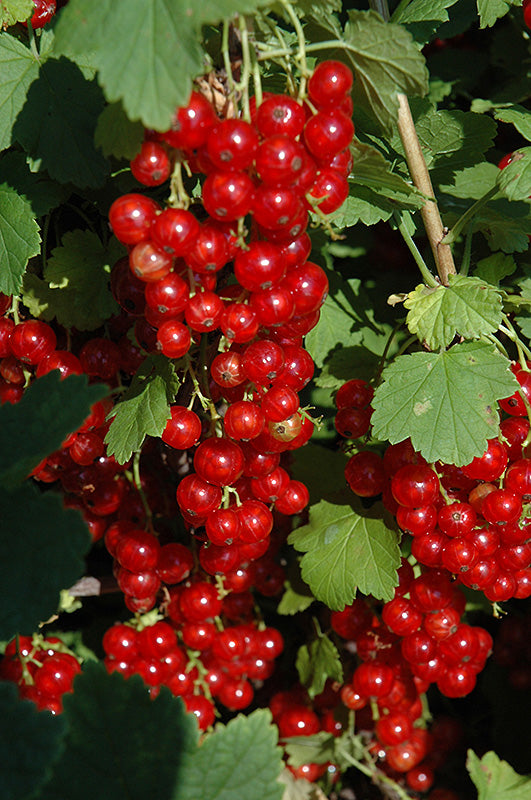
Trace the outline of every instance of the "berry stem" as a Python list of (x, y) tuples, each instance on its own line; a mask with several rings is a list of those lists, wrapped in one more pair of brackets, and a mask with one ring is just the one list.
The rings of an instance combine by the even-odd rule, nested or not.
[(298, 47), (296, 58), (299, 63), (301, 74), (297, 99), (300, 101), (304, 98), (306, 91), (306, 83), (308, 71), (306, 59), (306, 43), (303, 29), (299, 19), (293, 9), (290, 3), (286, 0), (282, 0), (282, 4), (286, 11), (297, 35)]
[(397, 226), (417, 265), (427, 286), (435, 289), (439, 284), (428, 268), (406, 226), (404, 217), (407, 212), (394, 212), (394, 216)]
[[(398, 93), (399, 108), (398, 113), (398, 129), (405, 153), (409, 169), (414, 185), (428, 198), (434, 198), (434, 192), (426, 162), (422, 151), (406, 95)], [(435, 199), (427, 199), (421, 210), (424, 225), (434, 257), (440, 279), (443, 285), (448, 285), (448, 275), (457, 273), (449, 244), (443, 241), (445, 233), (437, 204)]]
[(516, 346), (518, 351), (519, 359), (522, 363), (523, 369), (527, 370), (528, 368), (524, 357), (531, 359), (531, 350), (522, 342), (507, 315), (503, 313), (503, 320), (505, 324), (499, 326), (499, 330), (507, 336)]
[(140, 463), (141, 451), (136, 451), (133, 457), (133, 482), (139, 494), (146, 517), (147, 523), (147, 530), (152, 533), (154, 533), (152, 521), (152, 512), (143, 489), (140, 474)]
[(236, 88), (242, 92), (243, 113), (243, 117), (247, 122), (251, 122), (249, 91), (249, 82), (251, 74), (251, 60), (249, 42), (249, 33), (244, 15), (239, 15), (239, 28), (241, 36), (242, 56), (242, 71), (241, 80), (236, 84)]
[(170, 195), (168, 201), (168, 207), (177, 208), (187, 209), (190, 204), (190, 198), (184, 186), (182, 175), (182, 165), (180, 161), (177, 161), (174, 168), (170, 181)]

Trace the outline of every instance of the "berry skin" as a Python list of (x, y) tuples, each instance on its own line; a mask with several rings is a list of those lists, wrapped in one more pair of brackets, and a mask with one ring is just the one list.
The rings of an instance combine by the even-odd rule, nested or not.
[(125, 244), (137, 244), (150, 238), (150, 230), (156, 218), (156, 213), (160, 209), (157, 203), (143, 195), (134, 193), (124, 195), (115, 200), (111, 206), (109, 213), (109, 221), (115, 235), (119, 241)]
[(161, 435), (162, 440), (167, 444), (174, 448), (181, 450), (188, 450), (198, 442), (201, 435), (202, 428), (200, 419), (193, 411), (182, 406), (175, 405), (170, 408), (171, 416), (167, 422), (164, 430)]
[(354, 134), (354, 126), (350, 118), (335, 108), (330, 110), (321, 111), (309, 119), (304, 128), (304, 141), (311, 154), (323, 159), (331, 159), (338, 153), (348, 147)]
[(412, 464), (400, 468), (392, 478), (391, 487), (394, 498), (401, 505), (411, 508), (431, 504), (436, 500), (439, 494), (439, 480), (435, 472), (427, 466)]
[(352, 90), (353, 78), (351, 70), (341, 62), (331, 60), (327, 60), (317, 65), (308, 83), (308, 91), (310, 100), (319, 108), (328, 107), (333, 107), (341, 103), (345, 96)]
[[(30, 23), (33, 29), (36, 30), (42, 28), (52, 19), (56, 12), (57, 6), (56, 0), (33, 0), (33, 2), (35, 9), (30, 19)], [(27, 26), (27, 22), (23, 24)]]
[(131, 171), (134, 177), (142, 184), (149, 187), (162, 185), (169, 178), (171, 170), (171, 162), (165, 149), (158, 142), (144, 141), (140, 151), (131, 162)]

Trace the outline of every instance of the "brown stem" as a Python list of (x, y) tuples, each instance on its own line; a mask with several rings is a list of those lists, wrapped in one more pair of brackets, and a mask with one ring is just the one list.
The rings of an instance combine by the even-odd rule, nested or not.
[[(398, 129), (405, 153), (409, 169), (414, 185), (425, 195), (430, 198), (435, 197), (429, 173), (419, 141), (407, 98), (404, 94), (399, 93)], [(424, 225), (431, 247), (442, 285), (448, 285), (448, 275), (457, 274), (450, 246), (442, 243), (445, 233), (436, 200), (427, 200), (421, 211)]]

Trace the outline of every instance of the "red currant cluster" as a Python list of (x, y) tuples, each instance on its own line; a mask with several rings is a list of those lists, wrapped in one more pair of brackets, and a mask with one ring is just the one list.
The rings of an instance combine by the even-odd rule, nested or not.
[(356, 652), (361, 662), (353, 671), (351, 679), (341, 690), (341, 699), (348, 709), (365, 712), (356, 721), (359, 726), (373, 737), (370, 749), (379, 760), (381, 768), (404, 777), (408, 787), (416, 791), (429, 791), (434, 780), (434, 770), (440, 766), (443, 749), (432, 734), (419, 725), (423, 712), (422, 696), (434, 681), (440, 690), (447, 697), (462, 697), (474, 688), (477, 673), (482, 670), (491, 651), (492, 640), (486, 630), (459, 622), (465, 606), (465, 597), (444, 571), (427, 569), (416, 578), (409, 562), (403, 560), (394, 599), (383, 605), (380, 619), (365, 600), (359, 599), (342, 611), (332, 613), (332, 627), (339, 635), (355, 644)]
[(20, 697), (34, 701), (40, 710), (47, 710), (56, 715), (62, 711), (62, 696), (72, 691), (75, 676), (81, 672), (81, 666), (76, 657), (68, 650), (60, 639), (54, 636), (45, 637), (39, 636), (20, 636), (11, 640), (5, 648), (4, 657), (0, 663), (0, 680), (6, 680), (17, 683)]
[[(445, 569), (464, 585), (482, 591), (491, 602), (499, 602), (531, 596), (531, 537), (526, 507), (531, 497), (531, 460), (523, 455), (530, 429), (527, 414), (528, 397), (531, 389), (531, 373), (515, 366), (513, 370), (521, 387), (512, 397), (499, 401), (500, 408), (509, 415), (501, 424), (501, 439), (491, 439), (484, 454), (462, 468), (438, 462), (433, 469), (413, 448), (409, 440), (388, 447), (383, 458), (373, 451), (362, 451), (349, 458), (345, 472), (347, 481), (354, 492), (364, 498), (382, 494), (385, 506), (395, 514), (400, 530), (412, 535), (411, 552), (418, 562), (427, 566)], [(359, 391), (359, 380), (347, 382), (338, 392), (340, 400), (348, 392)], [(340, 417), (339, 432), (350, 436)], [(340, 407), (338, 417), (346, 412)]]
[(156, 696), (161, 685), (167, 686), (174, 695), (182, 697), (188, 710), (196, 714), (201, 728), (205, 729), (214, 723), (215, 715), (214, 698), (232, 711), (246, 708), (253, 701), (254, 691), (250, 680), (261, 681), (272, 675), (274, 659), (283, 651), (283, 641), (279, 632), (272, 628), (259, 628), (252, 624), (225, 625), (220, 617), (224, 614), (223, 602), (215, 586), (205, 581), (198, 580), (172, 592), (167, 608), (168, 618), (172, 624), (160, 620), (144, 627), (142, 619), (136, 629), (132, 624), (116, 624), (104, 634), (103, 645), (106, 655), (105, 663), (109, 672), (118, 671), (126, 677), (139, 673), (149, 687), (152, 696)]

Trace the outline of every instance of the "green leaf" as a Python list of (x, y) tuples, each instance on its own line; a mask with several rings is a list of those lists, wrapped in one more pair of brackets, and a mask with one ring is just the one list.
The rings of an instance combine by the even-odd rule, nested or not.
[(453, 177), (452, 182), (447, 184), (441, 183), (439, 188), (443, 192), (458, 198), (478, 200), (495, 186), (499, 170), (495, 165), (488, 162), (482, 162), (470, 167), (457, 171)]
[(503, 122), (514, 125), (517, 130), (527, 141), (531, 141), (531, 114), (529, 110), (518, 104), (514, 104), (503, 108), (495, 108), (494, 113), (495, 118)]
[(104, 102), (103, 94), (95, 81), (87, 81), (77, 66), (65, 58), (58, 60), (49, 59), (41, 68), (38, 79), (33, 82), (29, 88), (24, 106), (19, 113), (13, 128), (13, 135), (31, 157), (40, 160), (43, 168), (47, 170), (51, 177), (62, 183), (72, 183), (79, 187), (97, 187), (103, 184), (109, 169), (108, 162), (94, 146), (94, 134), (98, 117), (103, 108)]
[(48, 321), (55, 319), (61, 320), (61, 324), (68, 328), (74, 326), (75, 315), (71, 303), (71, 295), (68, 291), (51, 289), (47, 282), (32, 273), (27, 272), (23, 277), (22, 294), (23, 303), (28, 309), (33, 317)]
[(305, 346), (318, 367), (322, 367), (327, 356), (338, 344), (351, 346), (362, 342), (371, 335), (385, 337), (384, 327), (375, 323), (373, 317), (374, 313), (368, 298), (361, 288), (361, 282), (358, 278), (343, 281), (337, 273), (330, 272), (328, 275), (330, 284), (330, 292), (322, 307), (319, 323), (305, 338)]
[[(491, 118), (484, 115), (456, 110), (438, 110), (427, 100), (414, 99), (411, 104), (415, 125), (423, 152), (434, 182), (448, 182), (454, 173), (465, 168), (474, 166), (483, 159), (483, 154), (492, 147), (497, 125)], [(403, 147), (396, 132), (391, 143), (398, 152), (403, 153)]]
[(375, 118), (384, 130), (390, 131), (396, 122), (398, 111), (397, 91), (410, 95), (425, 95), (428, 90), (428, 75), (423, 57), (410, 34), (402, 26), (384, 22), (378, 13), (373, 12), (349, 10), (349, 19), (345, 27), (344, 39), (347, 47), (349, 60), (355, 75), (353, 95), (354, 103), (359, 103)]
[(292, 473), (294, 478), (303, 482), (308, 488), (313, 503), (344, 488), (346, 484), (344, 473), (347, 459), (344, 453), (309, 442), (304, 448), (293, 451), (293, 458)]
[(510, 396), (517, 388), (517, 383), (510, 369), (510, 362), (500, 354), (494, 346), (484, 342), (466, 342), (439, 353), (420, 352), (399, 357), (381, 373), (384, 380), (376, 390), (373, 402), (374, 412), (372, 417), (373, 435), (394, 444), (410, 437), (414, 448), (430, 463), (440, 460), (448, 464), (463, 465), (485, 452), (487, 440), (496, 436), (499, 429), (498, 400)]
[(125, 112), (131, 120), (141, 120), (146, 127), (164, 131), (169, 128), (175, 108), (188, 102), (194, 78), (204, 72), (203, 52), (200, 43), (202, 26), (216, 23), (239, 12), (252, 14), (262, 4), (262, 0), (205, 0), (194, 4), (184, 0), (119, 0), (102, 0), (96, 5), (90, 0), (72, 0), (61, 14), (56, 27), (56, 51), (75, 58), (93, 50), (93, 60), (99, 71), (99, 81), (109, 102), (122, 101)]
[(197, 742), (197, 727), (194, 716), (186, 713), (181, 699), (173, 697), (165, 686), (153, 701), (142, 679), (137, 674), (127, 680), (117, 673), (108, 674), (103, 664), (89, 663), (75, 680), (74, 693), (64, 697), (64, 716), (67, 726), (64, 751), (56, 765), (51, 780), (44, 787), (40, 800), (84, 800), (103, 796), (117, 800), (144, 800), (148, 797), (170, 798), (186, 759), (192, 757)]
[(478, 791), (478, 800), (528, 800), (531, 792), (531, 776), (524, 776), (516, 773), (509, 763), (500, 759), (493, 751), (489, 751), (481, 759), (469, 748), (467, 755), (467, 761), (466, 765), (472, 779)]
[(2, 800), (28, 800), (35, 797), (36, 793), (47, 778), (53, 763), (60, 755), (65, 727), (65, 721), (60, 717), (40, 712), (32, 701), (21, 701), (18, 696), (18, 687), (10, 682), (3, 680), (0, 684), (0, 715), (2, 719), (0, 730), (0, 762), (2, 766)]
[(323, 500), (310, 508), (310, 523), (290, 533), (288, 541), (299, 551), (304, 553), (301, 562), (302, 577), (310, 587), (316, 598), (335, 610), (341, 610), (355, 599), (357, 589), (380, 599), (391, 599), (397, 582), (396, 571), (400, 563), (400, 553), (395, 532), (388, 528), (382, 517), (378, 503), (369, 510), (363, 509), (356, 498), (346, 504), (337, 504)]
[(292, 616), (308, 609), (315, 599), (311, 593), (301, 593), (291, 585), (290, 581), (286, 581), (285, 590), (279, 603), (277, 609), (278, 614), (286, 616)]
[(457, 333), (465, 339), (477, 339), (497, 330), (502, 320), (502, 297), (490, 284), (476, 278), (450, 274), (448, 281), (450, 285), (431, 288), (421, 284), (410, 294), (403, 304), (409, 311), (406, 322), (411, 333), (416, 334), (421, 342), (426, 344), (430, 350), (446, 347), (451, 343)]
[(113, 156), (119, 159), (132, 160), (140, 150), (144, 136), (144, 126), (139, 122), (130, 120), (119, 101), (106, 106), (99, 116), (95, 132), (95, 143), (102, 151), (105, 157)]
[(0, 291), (6, 294), (18, 294), (22, 284), (22, 278), (29, 259), (39, 253), (41, 240), (37, 223), (34, 218), (30, 204), (14, 190), (5, 184), (0, 184), (0, 262), (2, 266), (0, 270)]
[(61, 381), (59, 372), (54, 370), (31, 383), (20, 401), (14, 405), (6, 404), (0, 407), (0, 483), (6, 488), (11, 488), (25, 479), (34, 467), (50, 453), (60, 448), (67, 435), (79, 428), (89, 414), (91, 406), (108, 392), (104, 385), (87, 385), (87, 375), (72, 375)]
[(0, 72), (2, 79), (0, 86), (0, 150), (7, 148), (12, 142), (12, 132), (13, 126), (26, 101), (28, 89), (39, 73), (39, 64), (30, 49), (13, 37), (4, 32), (0, 36)]
[(419, 209), (425, 204), (425, 198), (415, 187), (408, 183), (399, 175), (392, 171), (392, 164), (376, 149), (369, 145), (356, 141), (351, 146), (353, 165), (349, 177), (354, 186), (363, 185), (371, 189), (376, 193), (410, 209)]
[(122, 399), (111, 411), (112, 422), (105, 439), (108, 454), (113, 455), (120, 464), (126, 463), (134, 452), (139, 450), (146, 436), (160, 436), (170, 415), (170, 405), (174, 400), (179, 384), (173, 363), (163, 355), (154, 354), (147, 357), (137, 371), (130, 386), (124, 394)]
[(10, 493), (0, 489), (0, 501), (2, 509), (2, 524), (0, 532), (0, 562), (10, 566), (2, 572), (2, 604), (0, 608), (0, 639), (9, 639), (17, 633), (28, 635), (37, 629), (39, 623), (48, 619), (58, 608), (60, 590), (70, 586), (81, 577), (84, 567), (84, 556), (91, 544), (90, 534), (79, 512), (71, 510), (64, 510), (61, 497), (53, 493), (42, 494), (29, 481)]
[(18, 22), (26, 21), (32, 14), (35, 9), (34, 0), (2, 0), (0, 3), (0, 28), (4, 29), (13, 25)]
[(531, 147), (524, 147), (515, 151), (512, 160), (503, 170), (499, 170), (497, 179), (497, 183), (500, 189), (509, 200), (527, 200), (531, 194)]
[(492, 255), (480, 260), (476, 265), (474, 271), (474, 275), (480, 279), (496, 286), (506, 277), (512, 274), (516, 271), (517, 266), (512, 256), (501, 253), (493, 253)]
[(304, 764), (313, 763), (321, 764), (331, 762), (335, 763), (335, 752), (336, 736), (325, 731), (319, 731), (318, 733), (307, 736), (302, 736), (290, 737), (285, 740), (284, 748), (289, 757), (287, 762), (294, 767), (298, 767)]
[(125, 253), (124, 247), (118, 245), (114, 239), (110, 239), (108, 245), (104, 246), (96, 234), (87, 230), (75, 230), (65, 233), (59, 246), (54, 248), (44, 270), (44, 277), (49, 284), (49, 288), (65, 295), (60, 304), (55, 310), (58, 322), (68, 328), (74, 327), (80, 330), (94, 330), (119, 309), (110, 291), (109, 278), (113, 264)]
[(392, 22), (402, 24), (407, 28), (417, 41), (424, 43), (428, 41), (439, 27), (441, 23), (448, 21), (449, 17), (446, 9), (455, 4), (458, 0), (413, 0), (401, 11), (398, 9), (392, 16)]
[(507, 14), (511, 6), (521, 4), (520, 0), (477, 0), (478, 12), (480, 16), (480, 28), (492, 27), (498, 19)]
[(295, 665), (302, 685), (306, 688), (311, 700), (323, 691), (327, 678), (342, 683), (343, 679), (343, 669), (337, 648), (325, 634), (322, 634), (308, 645), (302, 645), (298, 651)]
[(34, 216), (39, 218), (66, 201), (70, 193), (70, 189), (55, 182), (44, 172), (32, 172), (23, 153), (15, 151), (6, 151), (0, 157), (0, 171), (3, 181), (7, 184), (19, 195), (29, 202)]
[(529, 247), (529, 237), (531, 233), (531, 206), (526, 202), (510, 202), (504, 199), (492, 201), (486, 206), (482, 207), (474, 219), (474, 228), (482, 233), (486, 239), (489, 246), (493, 251), (501, 250), (508, 253), (515, 252), (526, 252)]
[(316, 793), (316, 785), (303, 778), (296, 778), (286, 766), (280, 773), (278, 780), (282, 785), (283, 789), (282, 800), (317, 800)]
[(225, 726), (218, 724), (214, 733), (206, 738), (193, 756), (184, 760), (173, 800), (234, 800), (241, 797), (247, 800), (281, 800), (282, 788), (277, 779), (282, 768), (281, 751), (277, 746), (277, 729), (272, 724), (271, 713), (266, 709), (259, 709), (246, 716), (240, 714)]

